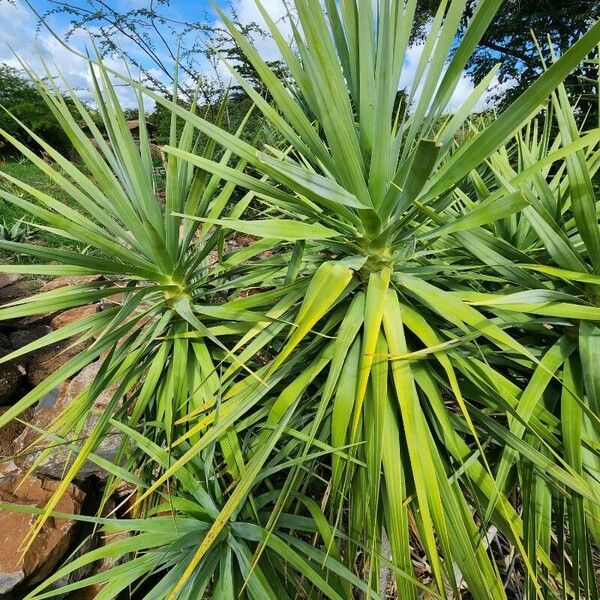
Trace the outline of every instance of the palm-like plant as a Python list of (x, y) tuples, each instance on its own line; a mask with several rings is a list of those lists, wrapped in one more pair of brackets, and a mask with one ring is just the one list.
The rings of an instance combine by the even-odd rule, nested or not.
[[(464, 301), (455, 292), (468, 285), (451, 245), (473, 249), (489, 264), (492, 253), (501, 256), (482, 226), (525, 208), (527, 197), (510, 175), (493, 197), (456, 212), (455, 186), (528, 119), (569, 70), (595, 45), (600, 29), (598, 23), (503, 114), (453, 149), (453, 140), (493, 73), (451, 118), (442, 118), (468, 57), (500, 3), (482, 1), (463, 39), (457, 42), (456, 33), (464, 2), (441, 3), (408, 95), (407, 110), (394, 111), (399, 79), (403, 68), (414, 2), (327, 2), (327, 13), (311, 2), (296, 1), (298, 21), (293, 26), (297, 56), (258, 4), (294, 80), (292, 91), (274, 77), (256, 51), (231, 27), (231, 32), (265, 82), (275, 106), (266, 103), (248, 86), (244, 87), (290, 147), (284, 154), (272, 147), (265, 154), (220, 133), (198, 118), (192, 123), (243, 158), (270, 181), (264, 181), (171, 147), (165, 151), (261, 195), (266, 217), (257, 221), (222, 219), (207, 222), (274, 240), (278, 255), (252, 270), (263, 273), (263, 285), (278, 286), (281, 299), (273, 310), (273, 292), (263, 306), (294, 322), (286, 339), (279, 336), (280, 324), (258, 327), (240, 341), (254, 352), (269, 344), (275, 355), (259, 376), (293, 381), (293, 391), (270, 402), (266, 422), (272, 426), (290, 411), (310, 414), (312, 422), (302, 430), (308, 439), (301, 456), (305, 459), (316, 439), (334, 449), (328, 490), (331, 521), (346, 537), (343, 556), (375, 590), (383, 534), (387, 534), (394, 564), (398, 567), (397, 588), (401, 598), (417, 597), (411, 553), (416, 542), (427, 556), (437, 594), (458, 596), (463, 580), (474, 598), (505, 597), (505, 587), (484, 533), (494, 526), (522, 555), (523, 569), (533, 574), (536, 560), (554, 577), (558, 574), (543, 546), (528, 554), (523, 543), (523, 524), (496, 475), (494, 455), (501, 444), (521, 453), (568, 495), (577, 492), (596, 504), (598, 494), (571, 465), (552, 462), (534, 446), (524, 446), (502, 421), (516, 417), (523, 392), (514, 382), (525, 381), (542, 356), (537, 346), (527, 347), (504, 330), (507, 325)], [(289, 508), (298, 487), (317, 485), (297, 467), (291, 470), (268, 524), (275, 529), (279, 513)], [(544, 405), (535, 404), (528, 427), (547, 440), (556, 422)], [(258, 384), (250, 380), (225, 395), (223, 406), (236, 407)], [(211, 547), (208, 535), (174, 591), (173, 598)], [(149, 489), (155, 489), (195, 454), (193, 448)], [(245, 495), (232, 495), (221, 515), (225, 521)], [(252, 490), (254, 470), (241, 480), (236, 490)], [(352, 447), (350, 462), (335, 456), (335, 448)], [(288, 362), (298, 351), (313, 357), (312, 362)], [(519, 271), (524, 280), (532, 277), (507, 262), (502, 271)], [(538, 161), (527, 176), (532, 177), (547, 165)], [(213, 538), (223, 528), (221, 519), (212, 526)], [(553, 586), (535, 581), (536, 593)]]
[[(248, 42), (231, 25), (231, 32), (265, 84), (271, 103), (238, 78), (282, 141), (261, 151), (177, 104), (129, 82), (187, 123), (179, 140), (174, 124), (167, 168), (167, 197), (164, 209), (155, 202), (147, 157), (129, 140), (104, 67), (99, 66), (108, 101), (99, 98), (112, 143), (97, 139), (101, 152), (87, 142), (56, 99), (51, 102), (92, 173), (89, 177), (56, 155), (68, 177), (41, 165), (77, 201), (77, 211), (26, 188), (46, 209), (14, 197), (13, 201), (56, 229), (96, 246), (104, 254), (85, 256), (24, 247), (32, 254), (61, 264), (29, 268), (33, 273), (121, 273), (129, 279), (153, 282), (151, 286), (128, 285), (122, 306), (58, 335), (100, 335), (92, 348), (4, 416), (1, 425), (77, 368), (108, 350), (101, 374), (83, 400), (83, 409), (59, 423), (59, 434), (81, 418), (96, 394), (116, 381), (113, 405), (67, 475), (67, 482), (110, 425), (122, 429), (140, 450), (109, 470), (141, 486), (136, 505), (156, 506), (162, 494), (171, 494), (176, 523), (195, 516), (198, 535), (161, 538), (158, 554), (147, 544), (155, 516), (131, 526), (140, 533), (137, 580), (155, 569), (171, 569), (152, 598), (192, 598), (194, 593), (255, 598), (292, 596), (303, 575), (316, 587), (304, 586), (307, 597), (352, 598), (354, 587), (374, 599), (383, 595), (379, 574), (383, 566), (393, 570), (398, 598), (459, 597), (464, 589), (475, 598), (506, 598), (506, 568), (495, 559), (496, 541), (512, 545), (533, 597), (569, 595), (592, 595), (590, 545), (599, 498), (592, 467), (597, 443), (587, 431), (596, 425), (592, 405), (575, 387), (574, 366), (561, 370), (568, 335), (556, 348), (535, 317), (520, 317), (514, 306), (539, 286), (540, 276), (522, 266), (547, 243), (536, 197), (540, 189), (562, 208), (564, 188), (546, 190), (554, 164), (566, 158), (575, 191), (581, 189), (581, 151), (598, 143), (598, 132), (575, 136), (563, 105), (569, 135), (547, 151), (537, 147), (523, 153), (521, 173), (497, 149), (517, 132), (600, 38), (600, 23), (567, 51), (505, 112), (479, 129), (468, 123), (469, 114), (494, 76), (491, 72), (451, 118), (444, 114), (468, 59), (501, 2), (481, 0), (462, 39), (456, 36), (466, 1), (441, 2), (403, 107), (396, 104), (416, 1), (329, 0), (295, 0), (297, 19), (291, 19), (296, 53), (258, 4), (288, 67), (292, 81), (280, 82)], [(574, 500), (569, 529), (576, 569), (572, 577), (554, 566), (549, 497)], [(97, 290), (84, 286), (2, 308), (5, 319), (74, 305), (122, 290), (116, 285)], [(203, 262), (226, 229), (258, 236), (262, 241), (225, 259), (206, 276)], [(559, 424), (546, 392), (560, 370), (563, 381), (567, 433), (559, 440)], [(578, 215), (568, 231), (555, 237), (594, 245), (595, 235)], [(232, 547), (244, 538), (246, 586), (230, 575)], [(478, 169), (488, 157), (498, 182), (489, 193)], [(213, 140), (201, 156), (194, 146), (196, 128)], [(241, 218), (251, 197), (259, 200), (260, 219)], [(413, 566), (418, 553), (430, 573), (430, 581), (420, 579)], [(232, 293), (225, 306), (207, 305), (216, 292)], [(227, 203), (235, 185), (249, 192), (240, 203)], [(546, 284), (542, 298), (560, 302), (565, 297)], [(301, 549), (300, 556), (273, 547), (284, 541)], [(211, 159), (214, 142), (226, 148), (222, 161)], [(282, 560), (293, 567), (292, 584), (284, 581)], [(576, 445), (585, 424), (586, 446), (583, 456)], [(257, 526), (249, 540), (236, 523)], [(196, 231), (202, 235), (198, 252), (189, 251)], [(252, 286), (262, 289), (244, 298), (238, 290)], [(522, 490), (523, 513), (513, 499)], [(519, 467), (520, 486), (512, 475), (515, 463)], [(246, 259), (269, 249), (259, 262)], [(305, 496), (322, 500), (319, 511)], [(136, 328), (145, 315), (155, 318)]]
[[(127, 590), (149, 600), (158, 600), (168, 596), (191, 561), (221, 509), (229, 482), (229, 469), (216, 469), (210, 452), (178, 471), (169, 494), (142, 518), (119, 518), (73, 517), (100, 526), (107, 541), (105, 545), (78, 558), (66, 559), (64, 566), (29, 593), (26, 600), (60, 597), (93, 584), (99, 589), (95, 597), (99, 600), (110, 600)], [(275, 488), (244, 502), (229, 526), (215, 541), (181, 591), (179, 597), (191, 600), (208, 597), (226, 600), (245, 596), (277, 600), (295, 599), (297, 589), (303, 585), (315, 585), (330, 597), (341, 598), (350, 585), (367, 592), (367, 586), (342, 564), (329, 527), (318, 505), (306, 495), (298, 494), (296, 498), (314, 518), (310, 519), (291, 513), (282, 515), (280, 530), (275, 535), (263, 526), (269, 515), (266, 511), (280, 490)], [(172, 461), (169, 452), (151, 441), (141, 433), (120, 423), (119, 428), (152, 463), (166, 469)], [(114, 563), (112, 568), (57, 589), (55, 583), (83, 567), (108, 557)], [(276, 483), (276, 473), (285, 467), (283, 454), (275, 454), (270, 457), (262, 475)], [(310, 540), (316, 536), (325, 543), (334, 542), (329, 554), (311, 545)], [(259, 560), (255, 560), (254, 553), (261, 542), (267, 547)], [(17, 506), (10, 506), (14, 510), (24, 510)]]
[[(553, 94), (542, 127), (535, 121), (517, 135), (513, 142), (490, 158), (488, 186), (478, 174), (475, 183), (483, 197), (491, 193), (490, 188), (505, 185), (507, 172), (512, 179), (523, 178), (532, 165), (551, 154), (566, 156), (557, 163), (547, 165), (522, 187), (530, 205), (521, 214), (498, 224), (496, 234), (501, 240), (503, 257), (521, 254), (521, 266), (537, 275), (532, 281), (514, 278), (515, 293), (483, 300), (499, 319), (508, 322), (517, 318), (523, 326), (534, 332), (544, 354), (523, 394), (517, 410), (518, 417), (510, 424), (511, 432), (575, 471), (598, 494), (598, 412), (597, 397), (598, 317), (598, 247), (597, 202), (593, 181), (600, 167), (599, 130), (579, 131), (575, 123), (575, 111), (569, 102), (563, 85)], [(559, 545), (571, 547), (574, 593), (576, 597), (594, 597), (598, 594), (593, 549), (598, 542), (598, 504), (576, 494), (567, 501), (530, 468), (520, 464), (519, 473), (523, 495), (527, 545), (534, 554), (538, 545), (550, 554), (553, 542), (550, 522), (564, 520), (568, 527), (557, 533)], [(535, 403), (545, 405), (557, 418), (550, 440), (535, 438), (527, 429)], [(513, 450), (506, 448), (499, 463), (497, 481), (506, 490), (510, 471), (517, 458)], [(567, 571), (565, 554), (561, 553), (562, 573)], [(469, 294), (470, 300), (477, 304), (483, 301), (477, 295)], [(577, 152), (563, 152), (569, 146), (579, 145)], [(535, 597), (534, 583), (528, 585), (530, 597)]]
[[(43, 435), (56, 443), (67, 443), (73, 451), (72, 460), (65, 468), (63, 483), (47, 507), (49, 512), (91, 455), (109, 429), (112, 417), (133, 427), (141, 426), (152, 443), (168, 445), (186, 430), (175, 423), (186, 413), (212, 401), (225, 386), (219, 382), (218, 362), (230, 354), (219, 338), (250, 328), (257, 318), (239, 308), (231, 310), (217, 298), (225, 279), (214, 268), (223, 238), (175, 215), (182, 211), (214, 217), (242, 212), (253, 196), (249, 194), (229, 203), (234, 185), (220, 186), (218, 180), (173, 157), (167, 158), (165, 183), (156, 177), (141, 96), (139, 109), (140, 139), (133, 138), (106, 70), (101, 65), (93, 72), (100, 125), (71, 89), (70, 97), (78, 115), (74, 116), (57, 87), (41, 81), (30, 71), (50, 109), (71, 141), (80, 161), (72, 162), (28, 130), (55, 163), (49, 165), (6, 132), (1, 134), (63, 190), (69, 202), (62, 202), (5, 173), (0, 176), (23, 194), (0, 188), (0, 197), (36, 217), (45, 229), (88, 248), (86, 253), (0, 239), (2, 249), (49, 261), (47, 265), (2, 265), (2, 271), (65, 276), (104, 275), (100, 282), (75, 279), (75, 283), (2, 306), (0, 320), (46, 314), (106, 299), (108, 308), (55, 331), (1, 358), (3, 362), (64, 340), (87, 342), (84, 349), (3, 414), (0, 426), (4, 426), (62, 382), (95, 360), (101, 365), (92, 387), (84, 391)], [(173, 115), (170, 144), (211, 157), (217, 147), (210, 141), (202, 148), (191, 124), (179, 129), (177, 118)], [(125, 436), (115, 465), (129, 464), (138, 475), (131, 481), (142, 482), (144, 473), (158, 473), (154, 465), (148, 465), (143, 455), (132, 455)], [(110, 395), (107, 407), (86, 440), (76, 443), (97, 397)], [(105, 465), (113, 475), (124, 476), (117, 466)], [(42, 452), (33, 469), (48, 455), (48, 450)], [(48, 516), (48, 511), (38, 522), (34, 535)], [(224, 164), (230, 159), (230, 152), (220, 158)], [(245, 257), (259, 250), (245, 249)]]

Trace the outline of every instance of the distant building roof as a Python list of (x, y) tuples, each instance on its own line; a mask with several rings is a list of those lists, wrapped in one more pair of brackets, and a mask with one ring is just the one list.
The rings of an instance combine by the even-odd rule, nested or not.
[[(130, 131), (135, 131), (139, 130), (140, 126), (140, 122), (137, 118), (132, 120), (128, 120), (127, 122), (127, 126)], [(146, 126), (148, 130), (151, 130), (155, 128), (154, 124), (146, 121)]]

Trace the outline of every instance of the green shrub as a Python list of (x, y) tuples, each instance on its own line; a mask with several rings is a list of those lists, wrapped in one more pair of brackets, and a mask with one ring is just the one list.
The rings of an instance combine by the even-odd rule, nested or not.
[[(403, 108), (396, 102), (416, 2), (327, 1), (327, 12), (316, 2), (296, 0), (295, 53), (259, 5), (290, 72), (290, 81), (281, 81), (232, 25), (230, 31), (265, 85), (270, 101), (239, 81), (280, 138), (260, 149), (216, 124), (122, 77), (172, 113), (164, 205), (157, 196), (144, 126), (138, 147), (129, 134), (105, 68), (99, 63), (98, 103), (111, 144), (95, 133), (97, 147), (81, 132), (58, 95), (46, 97), (89, 171), (87, 176), (54, 153), (57, 168), (47, 166), (14, 139), (8, 138), (67, 191), (78, 207), (69, 211), (50, 197), (24, 186), (32, 201), (1, 191), (2, 197), (68, 235), (106, 252), (106, 259), (0, 241), (0, 248), (16, 249), (48, 261), (26, 272), (60, 274), (105, 273), (119, 280), (56, 290), (0, 309), (1, 320), (63, 308), (124, 292), (122, 304), (24, 348), (22, 353), (66, 335), (96, 336), (97, 342), (0, 417), (3, 426), (65, 377), (102, 355), (104, 364), (94, 384), (47, 435), (53, 440), (80, 426), (95, 397), (114, 383), (118, 388), (92, 436), (81, 447), (61, 486), (65, 487), (111, 426), (126, 434), (105, 498), (120, 478), (137, 485), (136, 520), (112, 524), (136, 535), (72, 562), (26, 597), (50, 598), (49, 584), (85, 561), (136, 552), (134, 561), (99, 575), (105, 599), (148, 579), (147, 599), (247, 598), (383, 598), (382, 577), (389, 570), (399, 598), (459, 598), (464, 591), (475, 599), (597, 597), (593, 560), (598, 538), (598, 383), (596, 374), (600, 232), (591, 179), (599, 166), (600, 130), (578, 131), (561, 82), (600, 41), (599, 22), (496, 119), (468, 120), (493, 71), (452, 116), (443, 116), (465, 66), (500, 2), (482, 0), (463, 37), (457, 38), (465, 0), (440, 5)], [(535, 117), (550, 95), (552, 105), (540, 134)], [(38, 520), (34, 535), (55, 506), (60, 489)], [(252, 238), (249, 247), (236, 247), (232, 231)], [(198, 131), (210, 141), (197, 148)], [(88, 113), (73, 97), (84, 122)]]
[[(59, 123), (54, 119), (39, 90), (18, 70), (5, 64), (0, 64), (0, 104), (2, 108), (0, 112), (0, 127), (16, 137), (30, 148), (36, 150), (40, 149), (34, 138), (23, 129), (16, 120), (20, 121), (49, 144), (64, 152), (69, 150), (68, 138)], [(0, 155), (14, 153), (14, 148), (9, 144), (0, 143)]]

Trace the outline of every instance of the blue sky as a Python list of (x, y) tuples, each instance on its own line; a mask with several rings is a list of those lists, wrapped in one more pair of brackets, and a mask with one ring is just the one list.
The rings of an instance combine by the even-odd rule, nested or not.
[[(46, 62), (60, 70), (73, 86), (85, 97), (90, 84), (88, 68), (84, 61), (76, 58), (44, 29), (36, 35), (36, 17), (28, 8), (24, 0), (0, 0), (0, 62), (7, 62), (16, 66), (17, 62), (8, 46), (12, 46), (21, 56), (35, 67), (40, 64), (37, 58), (38, 51), (43, 55)], [(211, 9), (208, 0), (172, 0), (167, 10), (170, 17), (183, 20), (217, 21), (217, 17)], [(243, 22), (262, 22), (254, 0), (233, 0), (232, 4)], [(415, 46), (409, 50), (401, 81), (402, 86), (409, 85), (421, 51), (421, 46)], [(458, 107), (473, 88), (467, 77), (463, 77), (454, 96), (449, 104), (450, 109)], [(118, 10), (126, 10), (138, 7), (147, 7), (150, 0), (106, 0), (109, 4)], [(70, 20), (69, 15), (53, 15), (49, 21), (53, 30), (62, 37), (68, 29)], [(257, 50), (268, 60), (278, 57), (274, 43), (268, 39), (259, 39)], [(281, 0), (262, 0), (263, 4), (275, 20), (279, 20), (285, 13)], [(123, 105), (130, 106), (135, 104), (132, 91), (121, 87), (119, 91)], [(47, 0), (30, 0), (37, 11), (43, 12), (54, 5)], [(85, 34), (79, 33), (69, 41), (73, 45), (82, 49), (88, 40)], [(88, 6), (87, 0), (71, 0), (71, 3), (81, 6)], [(112, 67), (119, 68), (120, 63), (115, 59), (106, 59)], [(227, 0), (219, 0), (224, 7)], [(127, 44), (127, 40), (121, 40), (119, 44)], [(285, 34), (285, 22), (282, 26)], [(207, 74), (211, 68), (207, 65)], [(165, 62), (170, 62), (165, 56)]]
[[(73, 87), (81, 91), (83, 98), (90, 83), (88, 68), (84, 61), (77, 59), (44, 29), (36, 33), (37, 19), (24, 0), (0, 0), (0, 61), (18, 66), (18, 62), (11, 51), (10, 47), (35, 68), (39, 68), (38, 51), (47, 63), (56, 67), (67, 77)], [(172, 0), (169, 7), (161, 7), (161, 13), (178, 20), (206, 21), (213, 22), (217, 21), (217, 17), (207, 0)], [(253, 0), (233, 0), (233, 7), (244, 22), (260, 21), (260, 16)], [(49, 25), (60, 37), (64, 37), (69, 28), (71, 17), (65, 14), (53, 14), (48, 20)], [(107, 0), (109, 5), (120, 11), (149, 6), (149, 0)], [(276, 19), (284, 15), (284, 9), (281, 0), (262, 0), (264, 4)], [(276, 52), (274, 43), (269, 40), (260, 40), (260, 51), (268, 59), (274, 58)], [(80, 32), (69, 40), (70, 44), (80, 49), (85, 46), (89, 39), (86, 33)], [(42, 13), (56, 5), (47, 0), (29, 0), (37, 12)], [(123, 104), (134, 105), (134, 99), (130, 90), (120, 89)], [(125, 39), (121, 39), (117, 42), (130, 52), (135, 52), (135, 47)], [(89, 6), (86, 0), (70, 0), (72, 4), (84, 7)], [(110, 66), (118, 67), (118, 62), (115, 57), (113, 64), (107, 59)], [(164, 55), (164, 63), (173, 63), (168, 57)], [(219, 0), (225, 8), (227, 0)], [(213, 72), (207, 63), (207, 72)]]
[[(187, 20), (194, 21), (214, 20), (217, 18), (209, 0), (171, 0), (169, 5), (161, 5), (158, 9), (161, 14), (183, 21)], [(107, 0), (105, 3), (119, 12), (124, 12), (138, 8), (146, 8), (150, 5), (150, 0)], [(54, 14), (50, 19), (52, 26), (58, 29), (64, 29), (68, 27), (71, 16), (64, 14)], [(55, 7), (54, 3), (48, 0), (29, 0), (36, 11), (42, 13)], [(90, 4), (85, 0), (69, 0), (70, 4), (86, 8)], [(242, 0), (237, 0), (232, 4), (237, 8), (247, 3)], [(0, 0), (0, 14), (2, 14), (2, 4), (8, 1), (12, 2), (16, 0)], [(226, 10), (227, 4), (226, 0), (217, 0)], [(16, 4), (24, 4), (23, 0), (17, 0)]]

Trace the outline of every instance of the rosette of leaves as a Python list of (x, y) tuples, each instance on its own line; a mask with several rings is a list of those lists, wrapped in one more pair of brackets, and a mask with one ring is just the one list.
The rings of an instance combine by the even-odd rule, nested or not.
[[(306, 442), (292, 458), (300, 463), (291, 469), (267, 525), (276, 530), (279, 515), (294, 505), (294, 493), (302, 488), (326, 497), (330, 522), (343, 541), (342, 557), (378, 594), (384, 537), (388, 539), (399, 598), (418, 598), (413, 561), (414, 551), (422, 552), (431, 575), (431, 594), (458, 598), (463, 587), (475, 598), (506, 598), (503, 568), (496, 562), (490, 536), (498, 535), (519, 555), (520, 569), (530, 574), (537, 594), (572, 593), (543, 546), (525, 547), (524, 525), (512, 500), (512, 491), (498, 482), (498, 456), (506, 446), (570, 499), (578, 494), (597, 506), (597, 490), (575, 468), (514, 436), (509, 424), (516, 417), (527, 383), (543, 357), (546, 339), (527, 336), (520, 322), (504, 323), (486, 306), (477, 308), (465, 294), (474, 290), (491, 301), (498, 288), (518, 290), (536, 283), (536, 278), (503, 253), (490, 225), (529, 207), (523, 181), (506, 169), (504, 182), (491, 198), (460, 197), (459, 184), (528, 120), (567, 74), (592, 50), (600, 35), (600, 24), (595, 24), (579, 42), (565, 52), (505, 111), (476, 130), (467, 119), (495, 73), (491, 72), (452, 116), (445, 113), (466, 63), (498, 7), (494, 0), (480, 2), (463, 36), (456, 37), (465, 2), (441, 2), (408, 89), (406, 107), (397, 107), (397, 91), (406, 60), (415, 2), (326, 2), (326, 10), (315, 2), (297, 0), (289, 20), (293, 35), (292, 47), (258, 3), (290, 73), (291, 82), (281, 82), (233, 26), (230, 31), (263, 80), (272, 101), (266, 102), (238, 77), (241, 84), (288, 146), (259, 150), (225, 134), (196, 116), (188, 121), (248, 162), (254, 171), (242, 173), (170, 146), (165, 151), (255, 193), (264, 202), (262, 219), (199, 219), (206, 223), (272, 240), (273, 257), (251, 268), (268, 290), (254, 297), (255, 308), (293, 323), (287, 330), (280, 323), (258, 326), (238, 343), (243, 358), (266, 348), (270, 359), (260, 378), (289, 382), (285, 392), (263, 405), (265, 428), (259, 439), (272, 439), (274, 425), (286, 417), (300, 423)], [(543, 404), (535, 403), (524, 429), (547, 441), (556, 427), (556, 418)], [(249, 378), (224, 396), (224, 406), (237, 406), (258, 384)], [(209, 535), (170, 596), (174, 598), (212, 546)], [(245, 496), (233, 494), (212, 528), (214, 537)], [(328, 447), (332, 460), (304, 463), (317, 443)], [(561, 153), (535, 160), (525, 178), (529, 182)], [(193, 447), (150, 488), (155, 489), (195, 454)], [(252, 492), (254, 470), (242, 476), (235, 489)], [(277, 441), (284, 446), (290, 433), (281, 432)], [(534, 577), (538, 564), (548, 576)], [(493, 276), (480, 271), (495, 265)], [(578, 147), (568, 144), (565, 152), (574, 153)]]
[[(52, 512), (53, 516), (78, 520), (95, 525), (106, 540), (105, 544), (80, 556), (67, 557), (62, 566), (24, 597), (29, 600), (59, 597), (93, 585), (97, 600), (109, 600), (126, 596), (157, 600), (169, 597), (183, 573), (192, 561), (199, 545), (205, 541), (227, 498), (230, 485), (229, 468), (220, 469), (208, 454), (196, 456), (193, 462), (178, 470), (169, 489), (162, 494), (155, 506), (140, 517), (102, 518)], [(278, 473), (287, 468), (287, 456), (283, 453), (271, 453), (271, 446), (260, 451), (270, 455), (259, 477), (268, 489), (242, 502), (229, 524), (212, 542), (211, 547), (180, 591), (178, 597), (193, 600), (200, 598), (262, 598), (292, 600), (301, 587), (321, 589), (328, 597), (343, 598), (352, 586), (368, 594), (368, 586), (343, 565), (331, 528), (317, 503), (303, 493), (295, 496), (311, 518), (291, 512), (282, 514), (278, 531), (274, 533), (265, 527), (272, 504), (280, 491), (277, 487)], [(174, 457), (186, 450), (186, 445), (170, 451), (152, 442), (141, 432), (121, 423), (116, 426), (153, 464), (168, 469)], [(99, 561), (110, 566), (89, 576), (57, 588), (57, 582)], [(313, 539), (318, 539), (323, 546), (330, 545), (329, 552), (314, 546)], [(11, 510), (31, 512), (31, 507), (10, 506)], [(267, 547), (258, 558), (255, 551), (263, 542)]]
[[(510, 277), (517, 288), (513, 293), (488, 296), (472, 292), (463, 295), (471, 304), (488, 307), (503, 323), (519, 322), (537, 340), (543, 355), (523, 392), (515, 415), (509, 424), (512, 435), (525, 440), (551, 460), (579, 475), (598, 494), (598, 373), (599, 342), (598, 273), (600, 240), (594, 183), (600, 166), (600, 129), (576, 125), (575, 112), (562, 83), (552, 95), (543, 118), (531, 121), (513, 140), (490, 157), (487, 166), (471, 176), (472, 184), (479, 198), (486, 201), (509, 181), (520, 183), (529, 205), (520, 214), (498, 221), (494, 227), (502, 260), (518, 261), (521, 268)], [(559, 554), (562, 573), (572, 569), (571, 580), (575, 597), (593, 597), (598, 593), (594, 564), (599, 535), (598, 524), (598, 503), (580, 494), (563, 495), (530, 464), (521, 464), (514, 449), (506, 447), (497, 466), (497, 483), (507, 493), (516, 468), (523, 504), (526, 543), (534, 557), (537, 549)], [(547, 437), (534, 436), (529, 427), (533, 412), (541, 404), (556, 417)], [(530, 578), (527, 584), (528, 597), (535, 597), (535, 578)], [(532, 281), (519, 280), (515, 275), (526, 270), (535, 277)], [(565, 524), (554, 533), (551, 522)], [(545, 569), (535, 575), (545, 577)]]
[[(63, 193), (60, 200), (0, 170), (0, 177), (10, 185), (0, 189), (0, 197), (35, 218), (38, 227), (86, 248), (86, 252), (74, 251), (74, 245), (54, 247), (0, 239), (1, 249), (34, 258), (36, 264), (8, 264), (0, 266), (0, 271), (49, 276), (71, 276), (70, 284), (4, 305), (0, 310), (0, 321), (50, 314), (91, 303), (103, 303), (104, 309), (51, 332), (0, 359), (3, 363), (38, 350), (76, 346), (82, 350), (1, 415), (0, 426), (4, 426), (87, 365), (97, 361), (99, 368), (91, 386), (83, 391), (46, 431), (37, 432), (48, 445), (33, 465), (34, 471), (56, 444), (66, 444), (71, 453), (61, 485), (47, 506), (50, 512), (66, 488), (88, 459), (97, 463), (116, 477), (116, 484), (124, 475), (125, 463), (137, 475), (130, 482), (140, 485), (161, 471), (142, 454), (132, 453), (125, 435), (114, 464), (93, 454), (115, 420), (143, 430), (150, 441), (167, 447), (188, 429), (178, 420), (202, 406), (214, 406), (221, 390), (228, 386), (219, 380), (219, 364), (224, 361), (248, 372), (251, 368), (236, 362), (220, 339), (253, 328), (257, 319), (240, 305), (233, 309), (224, 304), (229, 276), (215, 266), (223, 256), (224, 237), (175, 214), (185, 212), (212, 217), (240, 215), (254, 195), (231, 196), (235, 188), (173, 156), (166, 159), (163, 172), (155, 166), (142, 97), (139, 106), (139, 137), (133, 137), (106, 69), (101, 64), (92, 69), (97, 114), (83, 104), (65, 80), (61, 84), (68, 90), (70, 106), (50, 75), (43, 80), (28, 70), (52, 113), (72, 143), (77, 159), (67, 158), (19, 122), (53, 161), (48, 163), (4, 130), (0, 134), (49, 178)], [(189, 123), (181, 127), (173, 114), (170, 143), (182, 151), (212, 157), (218, 149), (213, 141), (199, 147), (199, 137)], [(102, 412), (90, 418), (95, 402), (102, 395)], [(224, 250), (231, 269), (236, 265), (236, 257)], [(46, 511), (32, 532), (35, 536), (48, 515)], [(229, 163), (232, 152), (224, 152), (219, 161)], [(86, 275), (103, 275), (102, 281), (84, 279)], [(233, 168), (242, 168), (244, 161), (233, 158)], [(253, 248), (245, 248), (245, 255), (252, 255)], [(107, 485), (106, 497), (113, 488)]]

